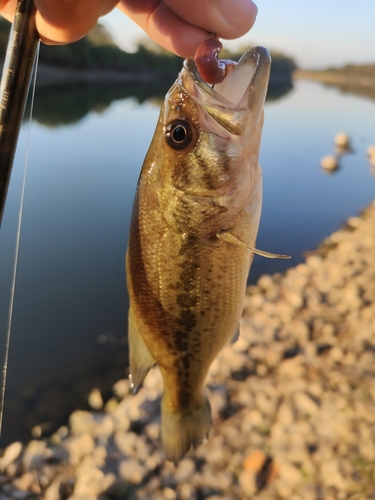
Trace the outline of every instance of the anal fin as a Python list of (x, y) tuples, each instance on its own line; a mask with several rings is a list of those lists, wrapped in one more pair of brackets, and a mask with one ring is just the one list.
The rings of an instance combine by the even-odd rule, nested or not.
[(131, 307), (129, 311), (128, 324), (129, 354), (130, 360), (130, 373), (129, 377), (134, 394), (137, 393), (143, 383), (145, 377), (150, 369), (155, 363), (155, 362), (148, 349), (138, 329), (133, 317), (134, 316)]

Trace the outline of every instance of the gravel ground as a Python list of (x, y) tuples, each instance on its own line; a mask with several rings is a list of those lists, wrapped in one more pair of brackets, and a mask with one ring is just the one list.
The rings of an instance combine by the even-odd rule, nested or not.
[(114, 395), (104, 406), (98, 389), (89, 396), (93, 412), (77, 411), (71, 415), (69, 423), (47, 439), (34, 439), (27, 444), (13, 443), (5, 450), (0, 461), (0, 500), (33, 498), (82, 500), (151, 499), (157, 500), (192, 499), (228, 500), (245, 499), (274, 500), (278, 499), (299, 500), (375, 500), (375, 201), (361, 216), (349, 219), (345, 227), (332, 235), (301, 264), (282, 275), (262, 276), (257, 285), (248, 288), (240, 338), (234, 345), (224, 349), (211, 368), (208, 383), (214, 421), (209, 440), (185, 457), (176, 467), (165, 459), (159, 443), (159, 407), (162, 391), (160, 372), (154, 368), (146, 379), (145, 387), (135, 396), (129, 395), (128, 380), (120, 380), (114, 387)]

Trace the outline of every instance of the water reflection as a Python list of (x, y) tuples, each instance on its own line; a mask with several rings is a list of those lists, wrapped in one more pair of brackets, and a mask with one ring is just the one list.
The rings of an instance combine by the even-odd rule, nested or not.
[(275, 85), (270, 85), (268, 89), (266, 100), (267, 101), (274, 101), (283, 97), (290, 93), (293, 89), (293, 83), (291, 82), (284, 82), (283, 84)]
[[(90, 112), (100, 113), (107, 109), (114, 101), (130, 98), (134, 98), (140, 104), (151, 98), (157, 98), (162, 99), (168, 89), (169, 83), (158, 81), (151, 86), (146, 83), (128, 83), (105, 85), (92, 83), (88, 84), (42, 87), (37, 91), (32, 118), (39, 123), (48, 127), (56, 127), (62, 125), (67, 125), (76, 123), (83, 119)], [(30, 115), (30, 107), (28, 106), (25, 115), (25, 119), (29, 119)]]
[[(170, 81), (166, 82), (156, 79), (152, 84), (139, 82), (115, 84), (108, 85), (95, 83), (76, 85), (52, 86), (38, 88), (34, 106), (33, 119), (37, 122), (47, 127), (55, 127), (77, 123), (85, 117), (90, 112), (100, 113), (107, 109), (113, 102), (133, 97), (140, 105), (146, 101), (151, 101), (157, 105), (161, 104), (170, 85)], [(270, 86), (267, 96), (267, 100), (274, 101), (289, 93), (293, 87), (291, 82), (286, 84)], [(30, 115), (29, 105), (25, 114), (25, 119), (29, 119)]]
[(375, 100), (375, 89), (373, 86), (357, 85), (354, 83), (336, 83), (324, 82), (324, 85), (328, 87), (328, 88), (332, 87), (337, 89), (344, 94), (355, 94), (364, 97), (368, 99)]

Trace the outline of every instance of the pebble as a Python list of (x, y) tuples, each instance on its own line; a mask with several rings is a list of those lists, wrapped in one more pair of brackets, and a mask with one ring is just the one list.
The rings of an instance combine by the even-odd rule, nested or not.
[(82, 460), (86, 456), (94, 452), (95, 446), (95, 442), (92, 436), (88, 433), (83, 433), (85, 434), (74, 435), (65, 440), (63, 444), (65, 449), (69, 455), (68, 462), (73, 466), (77, 466)]
[(256, 286), (249, 287), (239, 340), (232, 346), (226, 346), (213, 364), (208, 377), (213, 423), (208, 440), (194, 451), (190, 451), (176, 466), (165, 460), (160, 444), (160, 404), (162, 381), (159, 369), (152, 369), (137, 396), (129, 395), (129, 379), (122, 379), (113, 386), (113, 394), (104, 407), (100, 392), (95, 388), (90, 395), (92, 411), (76, 411), (70, 416), (69, 424), (56, 431), (49, 440), (35, 439), (23, 447), (18, 441), (5, 449), (0, 460), (1, 500), (34, 498), (38, 495), (46, 500), (86, 500), (120, 498), (176, 500), (180, 499), (287, 500), (356, 500), (372, 498), (375, 454), (374, 434), (375, 422), (375, 258), (375, 202), (362, 215), (349, 218), (347, 225), (332, 235), (303, 263), (281, 275), (262, 276)]
[(318, 410), (318, 405), (306, 394), (302, 392), (296, 392), (294, 395), (294, 403), (297, 410), (303, 414), (312, 415)]
[(48, 449), (45, 441), (31, 440), (27, 446), (24, 452), (22, 461), (25, 471), (33, 469), (37, 470), (41, 468), (47, 459), (51, 457), (52, 455), (51, 449)]
[(121, 461), (119, 464), (119, 474), (121, 478), (130, 483), (136, 485), (140, 484), (143, 480), (147, 472), (146, 468), (140, 464), (135, 458), (132, 458)]
[(97, 388), (93, 388), (88, 397), (88, 403), (92, 409), (97, 410), (101, 409), (104, 405), (101, 393), (99, 389)]
[(340, 132), (335, 135), (334, 140), (335, 145), (341, 148), (348, 148), (350, 145), (350, 138), (348, 134), (344, 132)]
[(178, 464), (175, 474), (175, 478), (177, 481), (182, 483), (188, 481), (190, 478), (194, 473), (196, 469), (195, 467), (195, 463), (190, 458), (186, 458), (181, 460)]
[(0, 460), (0, 470), (3, 471), (13, 462), (18, 458), (22, 450), (22, 443), (20, 442), (14, 442), (8, 446), (5, 450)]
[(334, 171), (338, 169), (339, 165), (339, 163), (336, 157), (332, 155), (326, 155), (320, 160), (320, 164), (323, 169), (329, 171)]

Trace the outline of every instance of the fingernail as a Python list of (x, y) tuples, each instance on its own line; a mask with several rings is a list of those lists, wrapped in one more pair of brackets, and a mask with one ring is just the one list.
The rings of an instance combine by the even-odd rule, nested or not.
[(256, 5), (250, 0), (221, 0), (219, 4), (220, 10), (223, 16), (228, 23), (237, 29), (243, 29), (244, 27), (251, 28), (255, 21), (258, 10)]

